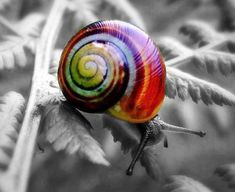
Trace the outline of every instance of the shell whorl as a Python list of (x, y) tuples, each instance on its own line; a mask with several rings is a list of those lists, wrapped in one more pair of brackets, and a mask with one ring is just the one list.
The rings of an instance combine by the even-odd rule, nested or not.
[(102, 112), (106, 111), (117, 118), (131, 122), (140, 123), (149, 120), (155, 116), (159, 110), (165, 94), (165, 65), (158, 49), (148, 35), (138, 28), (130, 24), (120, 21), (100, 21), (91, 24), (81, 30), (69, 41), (64, 50), (61, 57), (58, 73), (59, 84), (63, 93), (69, 102), (73, 103), (78, 109), (88, 112)]

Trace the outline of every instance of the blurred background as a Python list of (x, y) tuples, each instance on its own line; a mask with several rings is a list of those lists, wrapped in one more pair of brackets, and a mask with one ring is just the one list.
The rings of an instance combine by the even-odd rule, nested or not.
[[(33, 192), (49, 191), (52, 192), (73, 192), (77, 191), (88, 192), (110, 191), (114, 192), (125, 191), (147, 191), (151, 192), (158, 191), (164, 191), (163, 184), (166, 178), (170, 175), (186, 175), (200, 181), (215, 191), (230, 192), (234, 190), (228, 188), (224, 182), (214, 174), (215, 169), (219, 166), (223, 164), (235, 162), (235, 123), (234, 119), (235, 111), (234, 107), (207, 106), (201, 103), (196, 104), (190, 99), (184, 102), (178, 99), (172, 99), (166, 98), (160, 114), (161, 118), (165, 121), (169, 123), (197, 130), (205, 130), (208, 134), (203, 138), (188, 135), (168, 134), (169, 147), (164, 149), (161, 143), (158, 147), (157, 151), (159, 158), (159, 168), (161, 172), (160, 180), (157, 182), (151, 179), (143, 168), (138, 162), (133, 176), (129, 177), (125, 175), (125, 171), (128, 166), (131, 159), (130, 154), (124, 155), (120, 148), (120, 144), (113, 142), (113, 139), (109, 131), (102, 128), (101, 115), (85, 115), (91, 122), (94, 128), (93, 135), (98, 140), (105, 152), (108, 160), (112, 163), (110, 167), (104, 167), (99, 165), (95, 165), (75, 155), (70, 156), (62, 152), (55, 152), (48, 143), (44, 142), (41, 135), (37, 141), (44, 150), (44, 153), (36, 149), (28, 191)], [(173, 0), (169, 1), (163, 0), (129, 0), (139, 12), (150, 35), (156, 42), (163, 36), (171, 36), (176, 38), (185, 44), (191, 46), (190, 42), (178, 32), (179, 27), (186, 21), (192, 19), (201, 20), (207, 22), (216, 28), (222, 29), (220, 23), (222, 16), (220, 11), (215, 1), (199, 0), (186, 1), (182, 0)], [(27, 98), (29, 93), (33, 65), (28, 65), (26, 68), (9, 71), (0, 71), (0, 96), (8, 91), (13, 90), (20, 92)], [(191, 65), (190, 67), (184, 66), (182, 70), (216, 83), (235, 93), (235, 77), (232, 75), (225, 77), (221, 75), (211, 75), (200, 71)], [(38, 1), (28, 0), (23, 5), (27, 13), (34, 10), (47, 14), (51, 1)], [(95, 6), (99, 6), (97, 14), (100, 19), (119, 19), (112, 9), (97, 1)], [(68, 40), (76, 31), (76, 29), (63, 32), (57, 46), (62, 48)], [(4, 13), (10, 17), (17, 17), (13, 13)], [(25, 13), (21, 11), (20, 15), (23, 16)]]

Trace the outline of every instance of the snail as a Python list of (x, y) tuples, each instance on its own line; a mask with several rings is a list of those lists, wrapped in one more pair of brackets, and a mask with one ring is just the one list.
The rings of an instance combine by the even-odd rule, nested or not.
[[(166, 70), (163, 57), (155, 44), (146, 33), (137, 27), (126, 22), (115, 20), (109, 21), (99, 21), (91, 24), (82, 29), (74, 36), (71, 39), (65, 47), (62, 54), (58, 71), (58, 79), (60, 87), (65, 97), (73, 106), (82, 111), (93, 113), (100, 113), (104, 112), (109, 114), (116, 118), (133, 123), (143, 125), (156, 117), (164, 100), (165, 92)], [(154, 133), (158, 135), (159, 131), (149, 130), (151, 126), (147, 126), (147, 129), (144, 134), (134, 159), (128, 169), (127, 174), (131, 176), (134, 165), (138, 159), (148, 141), (149, 136)]]
[(71, 102), (79, 109), (86, 112), (106, 112), (119, 119), (135, 123), (143, 123), (155, 117), (159, 110), (164, 98), (165, 92), (165, 82), (166, 72), (163, 59), (158, 49), (148, 35), (140, 29), (128, 23), (120, 21), (100, 21), (89, 25), (77, 33), (69, 42), (65, 48), (62, 55), (58, 74), (60, 86), (66, 98)]

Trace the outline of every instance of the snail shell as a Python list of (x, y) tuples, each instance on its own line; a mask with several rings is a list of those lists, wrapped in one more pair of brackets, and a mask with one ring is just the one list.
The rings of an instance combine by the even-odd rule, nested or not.
[(165, 93), (165, 80), (166, 72), (163, 59), (158, 49), (154, 43), (145, 32), (133, 25), (120, 21), (98, 21), (87, 26), (78, 32), (68, 43), (64, 49), (60, 60), (60, 64), (58, 72), (58, 81), (63, 93), (67, 100), (80, 110), (93, 113), (102, 112), (106, 112), (120, 119), (131, 122), (138, 123), (146, 122), (154, 117), (158, 112), (163, 101)]

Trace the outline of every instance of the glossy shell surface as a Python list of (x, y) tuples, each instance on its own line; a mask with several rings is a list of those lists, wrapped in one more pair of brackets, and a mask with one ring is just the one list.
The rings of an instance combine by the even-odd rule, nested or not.
[(64, 49), (60, 60), (60, 64), (58, 72), (58, 81), (63, 93), (68, 101), (72, 103), (77, 108), (83, 111), (95, 113), (100, 112), (106, 112), (117, 118), (134, 123), (140, 123), (145, 122), (153, 118), (157, 114), (164, 99), (165, 91), (165, 84), (166, 72), (163, 59), (157, 47), (147, 34), (137, 27), (121, 21), (100, 21), (91, 24), (79, 31), (68, 43)]

